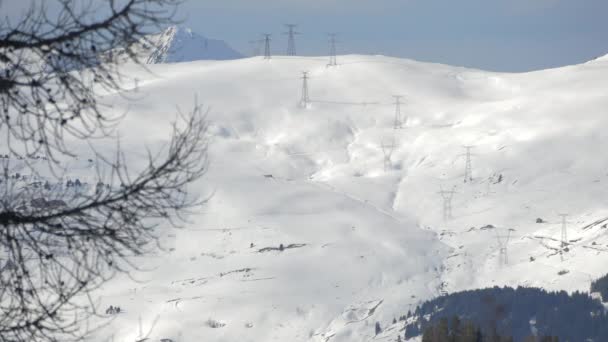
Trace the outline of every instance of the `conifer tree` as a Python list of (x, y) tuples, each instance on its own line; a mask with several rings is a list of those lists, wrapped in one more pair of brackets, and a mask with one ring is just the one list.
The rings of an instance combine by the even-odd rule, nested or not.
[(375, 327), (375, 335), (379, 335), (382, 331), (381, 327), (380, 322), (376, 322)]
[(454, 316), (452, 319), (451, 324), (451, 328), (449, 337), (449, 341), (452, 342), (461, 342), (463, 337), (463, 327), (461, 326), (461, 322), (458, 316)]

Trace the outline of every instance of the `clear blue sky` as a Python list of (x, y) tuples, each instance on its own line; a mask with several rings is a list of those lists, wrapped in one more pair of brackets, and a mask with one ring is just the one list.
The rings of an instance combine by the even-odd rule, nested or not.
[[(250, 40), (259, 39), (259, 33), (273, 33), (273, 49), (275, 53), (285, 52), (287, 43), (282, 24), (297, 23), (302, 34), (297, 37), (298, 53), (308, 55), (326, 55), (328, 50), (326, 32), (339, 32), (339, 53), (374, 53), (497, 71), (526, 71), (580, 63), (608, 53), (608, 0), (306, 0), (186, 0), (180, 13), (185, 25), (210, 38), (223, 39), (245, 54), (251, 54)], [(24, 1), (16, 0), (5, 0), (0, 10), (12, 16)]]

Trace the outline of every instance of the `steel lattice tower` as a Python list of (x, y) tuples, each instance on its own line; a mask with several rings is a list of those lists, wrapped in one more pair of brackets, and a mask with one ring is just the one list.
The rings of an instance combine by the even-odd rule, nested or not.
[(384, 159), (383, 158), (384, 164), (384, 172), (387, 172), (392, 166), (392, 162), (391, 158), (395, 148), (395, 143), (394, 136), (393, 138), (390, 143), (391, 144), (388, 144), (383, 141), (381, 141), (381, 148), (383, 153)]
[(309, 80), (308, 72), (302, 72), (303, 76), (302, 77), (303, 82), (302, 85), (301, 100), (300, 104), (303, 108), (307, 108), (310, 102), (308, 86), (308, 78)]
[(511, 232), (514, 230), (510, 229), (509, 229), (506, 236), (502, 235), (504, 236), (499, 235), (498, 231), (497, 230), (496, 237), (498, 242), (499, 248), (499, 263), (502, 265), (507, 265), (508, 263), (508, 245), (510, 238)]
[(444, 221), (447, 221), (452, 219), (453, 218), (452, 211), (452, 203), (453, 197), (456, 192), (455, 187), (450, 190), (451, 191), (446, 191), (441, 188), (441, 191), (437, 193), (442, 196), (443, 200), (443, 217)]
[(271, 41), (271, 34), (264, 34), (265, 50), (265, 52), (264, 59), (268, 59), (267, 60), (271, 59), (270, 43)]
[(403, 128), (403, 125), (401, 113), (401, 105), (404, 103), (400, 101), (404, 97), (402, 96), (394, 95), (395, 101), (395, 114), (394, 125), (394, 129), (399, 129)]
[(471, 156), (472, 156), (471, 151), (474, 147), (475, 146), (463, 146), (466, 150), (465, 157), (466, 155), (465, 172), (464, 179), (464, 183), (471, 182), (473, 181), (472, 167), (472, 163)]
[(288, 35), (288, 40), (287, 55), (290, 56), (296, 56), (296, 52), (295, 35), (297, 35), (301, 33), (295, 31), (295, 28), (298, 26), (294, 24), (287, 24), (285, 25), (288, 29), (288, 32), (283, 33), (287, 35)]
[(330, 52), (329, 54), (330, 58), (328, 66), (337, 66), (336, 46), (336, 38), (337, 34), (333, 33), (329, 33), (331, 34), (328, 34), (329, 38), (330, 48)]

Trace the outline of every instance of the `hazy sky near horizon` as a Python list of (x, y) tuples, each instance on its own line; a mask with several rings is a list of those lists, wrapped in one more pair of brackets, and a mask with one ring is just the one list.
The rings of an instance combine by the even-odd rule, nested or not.
[[(608, 0), (185, 0), (178, 15), (184, 25), (209, 38), (223, 39), (244, 54), (252, 54), (251, 41), (259, 39), (261, 33), (273, 33), (272, 51), (277, 54), (286, 52), (287, 37), (283, 35), (285, 23), (298, 24), (297, 50), (300, 55), (326, 55), (328, 50), (326, 32), (339, 33), (339, 53), (381, 54), (427, 61), (498, 71), (527, 71), (580, 63), (608, 53)], [(0, 14), (16, 18), (25, 5), (23, 0), (4, 0), (0, 10)], [(53, 0), (44, 0), (50, 4)]]

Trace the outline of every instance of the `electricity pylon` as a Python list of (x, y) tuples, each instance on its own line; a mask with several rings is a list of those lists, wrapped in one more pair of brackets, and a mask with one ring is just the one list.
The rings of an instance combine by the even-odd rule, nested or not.
[(443, 190), (442, 186), (440, 186), (440, 191), (437, 193), (442, 196), (443, 200), (443, 218), (445, 222), (449, 221), (453, 218), (452, 211), (452, 203), (453, 197), (456, 192), (455, 190), (455, 186), (449, 191)]
[(399, 129), (403, 128), (403, 122), (401, 114), (401, 105), (404, 103), (400, 101), (403, 97), (404, 96), (395, 95), (392, 96), (395, 98), (395, 114), (394, 125), (394, 129)]
[(264, 59), (270, 60), (271, 58), (270, 44), (271, 40), (271, 34), (264, 34), (265, 52)]
[(495, 194), (495, 192), (491, 191), (491, 187), (494, 181), (494, 176), (489, 176), (487, 180), (486, 187), (486, 196), (489, 196), (491, 194)]
[(300, 104), (302, 108), (307, 108), (310, 102), (308, 86), (308, 78), (309, 80), (308, 72), (302, 72), (303, 76), (302, 77), (303, 82), (302, 85), (301, 100)]
[(466, 156), (465, 172), (464, 179), (464, 183), (471, 182), (473, 181), (472, 166), (472, 161), (471, 159), (472, 155), (471, 150), (476, 146), (463, 146), (466, 150), (465, 156)]
[(330, 48), (329, 55), (330, 57), (328, 66), (337, 66), (336, 44), (336, 38), (337, 34), (335, 33), (329, 33), (328, 36), (329, 36), (329, 40)]
[(511, 229), (508, 229), (507, 232), (507, 236), (503, 235), (501, 236), (498, 232), (498, 230), (496, 230), (496, 237), (498, 242), (499, 252), (499, 264), (502, 265), (507, 265), (508, 263), (508, 245), (510, 238), (511, 232), (515, 230)]
[(381, 143), (381, 148), (383, 153), (384, 159), (383, 158), (384, 164), (384, 171), (386, 172), (392, 167), (392, 163), (391, 159), (395, 148), (395, 143), (394, 138), (393, 138), (390, 143), (385, 143), (384, 140)]
[(295, 28), (298, 26), (294, 24), (288, 24), (284, 25), (288, 28), (288, 32), (283, 33), (288, 36), (288, 39), (287, 56), (296, 56), (296, 54), (295, 35), (299, 35), (300, 33), (295, 31)]

